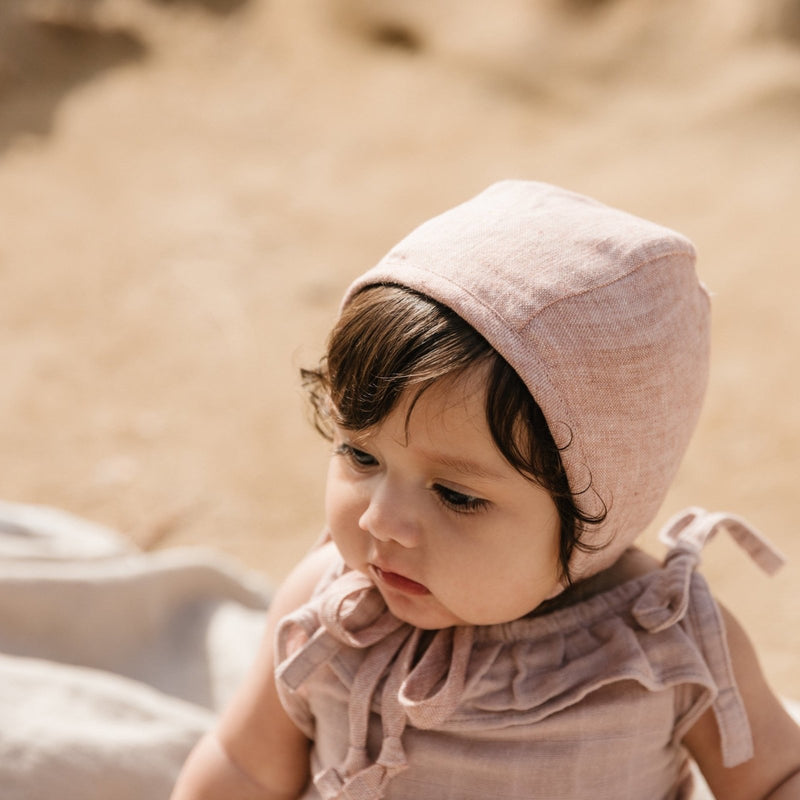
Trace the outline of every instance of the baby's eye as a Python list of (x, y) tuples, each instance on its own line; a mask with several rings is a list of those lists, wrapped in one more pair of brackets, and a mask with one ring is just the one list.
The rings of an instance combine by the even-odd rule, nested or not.
[(457, 491), (437, 483), (433, 489), (445, 506), (460, 513), (470, 513), (484, 509), (489, 505), (489, 501)]
[(335, 455), (343, 456), (346, 459), (354, 466), (361, 469), (377, 465), (377, 460), (370, 454), (362, 450), (360, 450), (348, 444), (344, 443), (337, 446), (334, 451)]

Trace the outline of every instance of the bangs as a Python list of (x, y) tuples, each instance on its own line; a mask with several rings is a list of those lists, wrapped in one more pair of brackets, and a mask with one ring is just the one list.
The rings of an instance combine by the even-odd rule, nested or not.
[(366, 430), (378, 424), (391, 413), (407, 389), (412, 392), (412, 409), (417, 398), (431, 384), (445, 377), (454, 376), (490, 358), (494, 353), (487, 341), (450, 309), (416, 292), (393, 285), (367, 287), (353, 298), (343, 311), (329, 338), (327, 353), (318, 370), (302, 370), (304, 384), (309, 391), (317, 428), (329, 436), (331, 422), (351, 430)]

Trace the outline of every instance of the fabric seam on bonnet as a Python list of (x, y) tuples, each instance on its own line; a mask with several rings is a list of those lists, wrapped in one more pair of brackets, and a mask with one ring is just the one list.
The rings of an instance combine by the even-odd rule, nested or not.
[[(572, 294), (563, 296), (553, 300), (541, 307), (521, 330), (528, 330), (536, 318), (550, 308), (568, 300), (573, 300), (596, 291), (607, 288), (629, 278), (634, 274), (646, 268), (659, 261), (681, 256), (684, 260), (695, 256), (685, 250), (670, 249), (639, 263), (625, 273), (605, 282), (581, 290)], [(698, 283), (701, 289), (704, 287)]]

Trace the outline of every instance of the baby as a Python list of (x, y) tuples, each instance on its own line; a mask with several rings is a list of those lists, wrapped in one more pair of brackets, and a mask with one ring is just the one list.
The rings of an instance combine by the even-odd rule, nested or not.
[(800, 799), (800, 731), (767, 686), (747, 636), (729, 613), (719, 607), (696, 569), (706, 538), (725, 528), (767, 572), (778, 568), (781, 557), (740, 518), (691, 508), (671, 519), (661, 535), (672, 547), (662, 565), (633, 546), (664, 500), (699, 415), (708, 371), (709, 301), (695, 274), (693, 245), (670, 230), (550, 185), (507, 180), (419, 227), (349, 288), (320, 366), (303, 372), (319, 428), (333, 443), (326, 493), (326, 538), (294, 570), (274, 598), (264, 644), (251, 674), (215, 729), (192, 751), (172, 800), (311, 798), (330, 800), (492, 798), (645, 800), (692, 797), (692, 758), (718, 799)]

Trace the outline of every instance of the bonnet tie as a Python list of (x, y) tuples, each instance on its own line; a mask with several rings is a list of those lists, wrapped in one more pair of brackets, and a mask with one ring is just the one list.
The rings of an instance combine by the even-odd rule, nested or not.
[[(784, 562), (784, 557), (764, 536), (740, 517), (723, 512), (713, 513), (692, 506), (669, 519), (659, 534), (660, 540), (671, 547), (662, 570), (654, 575), (654, 579), (633, 606), (632, 613), (637, 622), (651, 633), (658, 633), (681, 621), (687, 615), (692, 587), (692, 576), (699, 563), (703, 546), (723, 527), (766, 574), (774, 574)], [(734, 679), (723, 621), (717, 606), (707, 589), (708, 601), (691, 621), (702, 628), (704, 656), (719, 691), (712, 705), (720, 733), (725, 766), (733, 766), (753, 757), (753, 744), (747, 715)]]
[[(378, 800), (384, 796), (390, 779), (408, 767), (401, 737), (409, 720), (418, 728), (433, 728), (451, 716), (464, 694), (474, 633), (468, 626), (436, 630), (424, 651), (421, 645), (422, 631), (398, 620), (390, 612), (374, 584), (358, 572), (347, 572), (322, 592), (315, 605), (320, 625), (301, 648), (294, 651), (279, 668), (278, 677), (295, 690), (315, 671), (331, 660), (344, 646), (367, 650), (354, 676), (349, 695), (348, 712), (349, 740), (347, 754), (342, 763), (322, 770), (313, 777), (314, 783), (323, 800)], [(379, 692), (382, 739), (379, 755), (372, 762), (367, 749), (370, 714)], [(306, 628), (303, 616), (289, 617), (278, 630), (279, 639), (288, 643), (297, 632), (294, 627)]]
[[(409, 668), (419, 637), (419, 630), (414, 630), (409, 636), (409, 631), (401, 628), (370, 649), (359, 667), (352, 685), (348, 707), (349, 745), (345, 761), (338, 767), (330, 767), (314, 776), (314, 783), (324, 800), (369, 800), (382, 797), (390, 779), (408, 766), (400, 738), (406, 723), (406, 717), (398, 700), (398, 693), (403, 675)], [(381, 749), (376, 762), (370, 763), (367, 751), (367, 741), (371, 704), (381, 678), (389, 671), (382, 691), (381, 714), (383, 737)]]
[[(276, 670), (276, 675), (290, 687), (295, 690), (317, 669), (330, 660), (344, 645), (365, 648), (389, 636), (405, 624), (389, 613), (380, 596), (366, 577), (356, 572), (348, 572), (337, 579), (318, 599), (315, 608), (303, 607), (282, 622), (276, 633), (278, 651), (290, 655)], [(309, 630), (315, 631), (308, 639)]]

